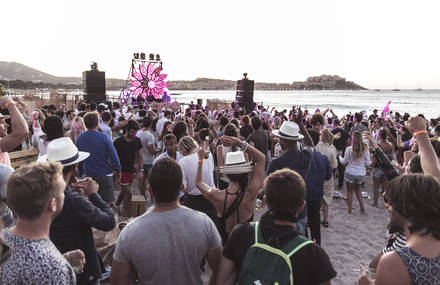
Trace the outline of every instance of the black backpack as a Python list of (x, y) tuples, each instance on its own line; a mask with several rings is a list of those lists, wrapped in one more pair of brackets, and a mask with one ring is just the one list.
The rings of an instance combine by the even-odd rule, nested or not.
[(314, 242), (312, 241), (300, 235), (299, 235), (286, 244), (282, 249), (277, 249), (266, 244), (258, 227), (258, 222), (253, 222), (249, 224), (254, 228), (255, 236), (255, 242), (248, 250), (242, 264), (238, 280), (238, 284), (243, 285), (259, 285), (276, 284), (280, 285), (289, 284), (293, 285), (293, 270), (290, 259), (291, 256), (303, 247)]

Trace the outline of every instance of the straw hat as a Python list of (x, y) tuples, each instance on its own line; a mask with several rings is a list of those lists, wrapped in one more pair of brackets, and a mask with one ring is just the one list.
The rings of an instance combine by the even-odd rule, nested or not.
[(281, 126), (279, 130), (271, 130), (274, 135), (283, 139), (290, 140), (296, 140), (294, 141), (300, 140), (304, 138), (304, 136), (299, 133), (299, 127), (296, 123), (288, 121), (284, 121)]
[(240, 151), (236, 151), (234, 152), (229, 152), (226, 154), (226, 158), (225, 165), (219, 167), (219, 172), (223, 174), (223, 175), (232, 174), (237, 174), (248, 173), (253, 171), (253, 167), (250, 162), (246, 162), (244, 155), (244, 152)]
[(67, 166), (75, 164), (81, 162), (89, 157), (90, 153), (86, 152), (79, 151), (75, 145), (69, 137), (64, 137), (55, 139), (50, 142), (47, 147), (47, 154), (42, 156), (38, 160), (39, 162), (56, 161), (60, 162), (63, 166)]

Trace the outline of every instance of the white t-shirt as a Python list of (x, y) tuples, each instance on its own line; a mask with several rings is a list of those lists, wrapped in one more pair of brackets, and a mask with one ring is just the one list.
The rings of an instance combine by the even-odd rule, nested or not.
[[(161, 159), (166, 158), (170, 158), (170, 157), (166, 151), (165, 152), (161, 154), (157, 157), (156, 158), (153, 162), (153, 165), (158, 161)], [(177, 151), (176, 158), (176, 162), (178, 162), (182, 157), (183, 159), (183, 155), (178, 152)]]
[(141, 131), (139, 137), (141, 141), (143, 148), (142, 147), (143, 160), (144, 164), (152, 164), (155, 158), (153, 154), (152, 155), (148, 147), (149, 146), (154, 144), (154, 138), (152, 134), (149, 130), (143, 130), (145, 131)]
[[(183, 176), (183, 183), (185, 187), (186, 192), (191, 195), (200, 195), (202, 194), (196, 186), (195, 180), (198, 164), (198, 153), (193, 154), (189, 155), (182, 158), (178, 162), (181, 167)], [(214, 166), (214, 161), (212, 156), (210, 152), (208, 159), (203, 161), (202, 174), (202, 181), (211, 187), (215, 187), (213, 176)]]
[(115, 113), (114, 124), (116, 127), (119, 123), (119, 122), (118, 120), (121, 115), (121, 113), (119, 109), (115, 109), (114, 111)]
[(164, 117), (160, 119), (159, 119), (156, 125), (156, 130), (159, 136), (162, 132), (164, 124), (167, 121), (171, 121), (165, 117)]
[(366, 171), (365, 166), (369, 166), (371, 163), (369, 150), (365, 151), (363, 156), (360, 160), (355, 160), (352, 153), (352, 148), (351, 146), (347, 148), (346, 149), (345, 154), (343, 158), (339, 158), (341, 164), (347, 164), (346, 173), (356, 176), (362, 176), (366, 175)]
[(112, 141), (112, 132), (111, 128), (105, 123), (104, 122), (100, 123), (99, 127), (104, 134), (108, 136), (111, 141)]

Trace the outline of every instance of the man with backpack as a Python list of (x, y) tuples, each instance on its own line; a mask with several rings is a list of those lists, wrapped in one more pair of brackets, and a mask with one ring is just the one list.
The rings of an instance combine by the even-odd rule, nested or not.
[(265, 198), (269, 211), (262, 216), (260, 222), (239, 224), (231, 232), (223, 250), (223, 254), (218, 274), (217, 284), (277, 284), (330, 284), (330, 280), (336, 276), (336, 272), (333, 267), (327, 254), (321, 247), (300, 235), (296, 228), (297, 216), (303, 208), (306, 194), (306, 186), (302, 177), (296, 172), (286, 168), (274, 172), (266, 178), (264, 184)]

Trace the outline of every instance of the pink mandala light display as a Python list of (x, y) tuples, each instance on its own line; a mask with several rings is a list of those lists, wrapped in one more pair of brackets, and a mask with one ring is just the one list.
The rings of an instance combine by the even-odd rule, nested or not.
[(162, 69), (159, 63), (147, 63), (149, 64), (144, 63), (140, 64), (138, 69), (133, 69), (132, 74), (130, 78), (130, 89), (134, 98), (140, 95), (145, 99), (147, 96), (151, 96), (155, 99), (161, 99), (164, 93), (164, 89), (169, 85), (165, 80), (168, 74), (161, 74)]

